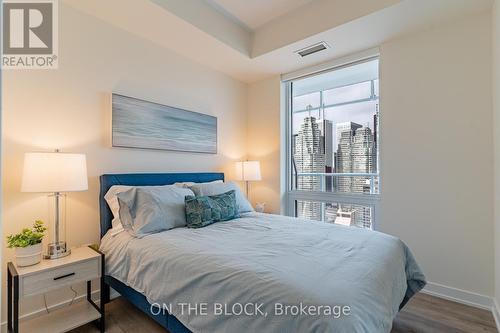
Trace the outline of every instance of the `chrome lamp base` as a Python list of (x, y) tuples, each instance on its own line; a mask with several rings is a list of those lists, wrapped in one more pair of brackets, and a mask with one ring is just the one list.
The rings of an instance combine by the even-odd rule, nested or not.
[(72, 250), (68, 249), (67, 250), (66, 242), (61, 241), (59, 242), (49, 243), (47, 247), (47, 252), (44, 256), (44, 259), (55, 259), (64, 257), (70, 254)]

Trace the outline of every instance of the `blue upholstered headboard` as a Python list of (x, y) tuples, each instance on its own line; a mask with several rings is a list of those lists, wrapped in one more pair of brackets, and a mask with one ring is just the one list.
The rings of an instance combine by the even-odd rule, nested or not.
[(208, 182), (218, 180), (224, 180), (224, 173), (209, 172), (207, 173), (153, 173), (131, 174), (105, 174), (100, 177), (100, 193), (99, 197), (100, 213), (100, 233), (102, 238), (105, 234), (112, 226), (112, 213), (107, 204), (104, 198), (105, 195), (111, 186), (116, 185), (145, 186), (166, 185), (173, 184), (177, 182)]

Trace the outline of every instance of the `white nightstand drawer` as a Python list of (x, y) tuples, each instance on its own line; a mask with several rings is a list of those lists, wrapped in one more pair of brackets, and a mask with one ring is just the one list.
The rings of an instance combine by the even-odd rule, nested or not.
[(35, 274), (24, 276), (20, 278), (20, 297), (44, 293), (50, 290), (59, 288), (63, 286), (76, 283), (82, 281), (87, 281), (92, 279), (99, 278), (101, 274), (100, 269), (100, 258), (95, 258), (93, 259), (64, 266), (48, 270)]

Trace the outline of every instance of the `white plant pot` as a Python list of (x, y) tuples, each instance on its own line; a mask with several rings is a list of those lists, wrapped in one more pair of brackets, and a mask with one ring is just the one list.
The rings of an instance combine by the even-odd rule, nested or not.
[(35, 265), (41, 261), (42, 247), (41, 243), (33, 245), (24, 248), (18, 247), (15, 248), (15, 258), (17, 266), (21, 267)]

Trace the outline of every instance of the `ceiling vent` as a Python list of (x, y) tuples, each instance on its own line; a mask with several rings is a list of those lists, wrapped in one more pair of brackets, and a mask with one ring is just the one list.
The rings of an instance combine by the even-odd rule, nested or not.
[(324, 42), (319, 42), (319, 43), (312, 45), (297, 51), (294, 52), (298, 54), (302, 57), (308, 56), (315, 53), (322, 51), (328, 48), (330, 46)]

